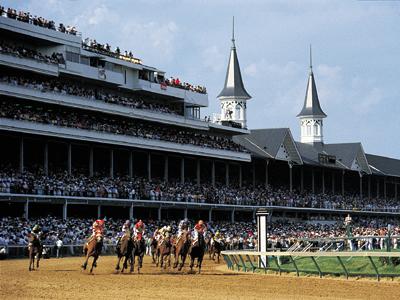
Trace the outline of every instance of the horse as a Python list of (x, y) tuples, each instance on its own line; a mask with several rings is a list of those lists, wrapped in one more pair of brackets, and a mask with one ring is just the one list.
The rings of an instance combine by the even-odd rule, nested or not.
[(191, 258), (191, 262), (190, 265), (191, 273), (193, 270), (194, 262), (197, 257), (197, 263), (198, 271), (199, 275), (201, 271), (201, 268), (206, 246), (203, 234), (199, 233), (198, 236), (197, 241), (191, 244), (190, 251), (189, 249), (189, 254)]
[[(157, 250), (157, 254), (156, 267), (157, 265), (157, 268), (160, 263), (160, 267), (166, 269), (167, 265), (167, 260), (168, 262), (168, 267), (170, 267), (171, 261), (170, 256), (172, 251), (172, 245), (169, 237), (166, 237), (158, 242)], [(165, 260), (165, 265), (164, 263)]]
[[(191, 240), (189, 231), (185, 230), (184, 230), (181, 235), (180, 237), (174, 245), (173, 250), (174, 255), (175, 259), (173, 267), (174, 268), (178, 267), (178, 263), (179, 265), (178, 272), (179, 270), (180, 272), (185, 263), (187, 255), (189, 251), (191, 243)], [(181, 263), (179, 264), (179, 260), (181, 260)]]
[(218, 241), (214, 240), (212, 245), (210, 253), (212, 254), (212, 260), (215, 261), (215, 255), (217, 255), (217, 263), (221, 263), (220, 262), (221, 251), (223, 251), (225, 247), (223, 241)]
[(158, 243), (156, 239), (152, 237), (150, 245), (150, 250), (152, 258), (152, 263), (154, 264), (156, 263), (157, 251)]
[(85, 261), (82, 266), (81, 266), (83, 270), (86, 270), (89, 258), (93, 256), (93, 260), (92, 265), (90, 270), (90, 274), (92, 274), (94, 266), (95, 267), (97, 267), (97, 263), (98, 258), (101, 253), (103, 245), (103, 239), (101, 238), (97, 239), (96, 237), (91, 237), (85, 245), (83, 250), (86, 257)]
[(43, 247), (41, 243), (39, 238), (33, 234), (29, 233), (28, 235), (29, 245), (28, 243), (29, 263), (29, 271), (35, 270), (35, 256), (36, 258), (36, 268), (39, 269), (39, 262), (42, 255), (42, 249)]
[(131, 253), (131, 272), (135, 271), (134, 270), (135, 260), (137, 256), (138, 259), (138, 273), (140, 273), (140, 269), (142, 268), (143, 262), (143, 258), (146, 251), (146, 247), (144, 239), (141, 237), (139, 238), (133, 238), (132, 241), (133, 247)]
[(123, 264), (121, 271), (122, 274), (125, 269), (127, 269), (127, 262), (132, 259), (133, 241), (132, 243), (131, 234), (128, 230), (122, 237), (118, 243), (116, 249), (116, 251), (118, 259), (117, 264), (115, 269), (116, 273), (119, 271), (120, 267), (120, 262), (122, 258), (125, 258)]

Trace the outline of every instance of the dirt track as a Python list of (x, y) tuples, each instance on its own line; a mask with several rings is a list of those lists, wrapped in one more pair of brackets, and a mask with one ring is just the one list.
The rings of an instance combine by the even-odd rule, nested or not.
[(378, 282), (366, 279), (358, 280), (306, 278), (299, 278), (290, 276), (259, 275), (228, 272), (224, 272), (224, 267), (206, 260), (204, 264), (204, 273), (200, 275), (158, 270), (146, 257), (142, 275), (133, 274), (129, 275), (112, 274), (116, 257), (101, 257), (94, 275), (89, 275), (79, 269), (83, 258), (71, 258), (42, 260), (41, 271), (27, 272), (28, 260), (14, 260), (0, 261), (0, 299), (43, 298), (77, 298), (96, 299), (115, 298), (120, 299), (136, 297), (143, 299), (308, 299), (399, 299), (400, 291), (400, 281), (384, 281)]

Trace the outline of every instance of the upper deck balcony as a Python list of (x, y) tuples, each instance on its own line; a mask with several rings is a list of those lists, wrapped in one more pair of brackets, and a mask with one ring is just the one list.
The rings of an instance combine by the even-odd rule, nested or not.
[(0, 53), (0, 65), (13, 68), (44, 74), (52, 76), (58, 76), (59, 72), (59, 68), (58, 64), (49, 63), (45, 63), (41, 61), (35, 60), (33, 59), (20, 57), (7, 54)]

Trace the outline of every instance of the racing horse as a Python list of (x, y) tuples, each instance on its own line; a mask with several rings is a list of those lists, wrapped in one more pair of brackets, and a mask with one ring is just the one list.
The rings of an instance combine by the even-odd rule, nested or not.
[[(180, 237), (174, 245), (173, 248), (173, 252), (175, 260), (174, 263), (173, 268), (175, 268), (179, 266), (178, 271), (181, 271), (185, 263), (187, 255), (189, 251), (191, 243), (190, 232), (186, 230), (184, 230), (181, 235)], [(180, 263), (179, 265), (179, 261), (181, 261)]]
[(81, 266), (83, 270), (86, 270), (88, 262), (90, 257), (93, 257), (93, 260), (92, 265), (90, 270), (90, 274), (92, 274), (94, 266), (95, 267), (97, 267), (97, 263), (96, 263), (102, 250), (103, 244), (103, 239), (102, 237), (98, 239), (95, 237), (91, 237), (88, 241), (84, 246), (84, 247), (83, 251), (85, 256), (86, 256), (85, 261), (82, 266)]
[(134, 268), (136, 257), (138, 258), (138, 266), (137, 270), (139, 274), (143, 264), (143, 258), (146, 251), (146, 247), (144, 239), (141, 235), (139, 236), (135, 238), (132, 238), (132, 245), (133, 245), (131, 253), (131, 267), (130, 272), (134, 272)]
[(160, 263), (160, 267), (166, 269), (167, 265), (167, 261), (168, 263), (168, 267), (170, 267), (171, 262), (171, 258), (170, 258), (172, 250), (172, 246), (171, 242), (170, 237), (165, 237), (158, 242), (157, 250), (157, 254), (156, 265), (158, 267)]
[(121, 261), (123, 257), (124, 259), (123, 265), (121, 271), (122, 274), (125, 269), (127, 269), (127, 262), (132, 259), (133, 241), (132, 243), (131, 234), (128, 230), (122, 237), (118, 243), (116, 249), (116, 251), (118, 259), (115, 271), (117, 274), (120, 269), (120, 261)]
[(157, 241), (154, 237), (153, 239), (152, 237), (150, 245), (150, 250), (152, 258), (152, 263), (154, 264), (156, 263), (157, 253), (158, 242)]
[(35, 270), (35, 257), (36, 259), (36, 268), (39, 269), (39, 262), (41, 258), (42, 254), (42, 249), (43, 247), (40, 241), (40, 239), (33, 234), (29, 233), (28, 236), (29, 244), (28, 244), (29, 264), (29, 271)]
[(197, 259), (197, 263), (198, 271), (199, 275), (201, 272), (201, 268), (205, 250), (206, 245), (203, 234), (198, 234), (198, 236), (197, 240), (193, 243), (191, 245), (189, 252), (190, 258), (191, 256), (191, 260), (190, 267), (192, 273), (193, 271), (194, 263), (195, 259)]
[(217, 256), (217, 263), (221, 262), (220, 261), (221, 251), (223, 251), (225, 247), (223, 241), (219, 240), (219, 241), (214, 240), (212, 244), (210, 252), (211, 258), (214, 262), (215, 260), (215, 256)]

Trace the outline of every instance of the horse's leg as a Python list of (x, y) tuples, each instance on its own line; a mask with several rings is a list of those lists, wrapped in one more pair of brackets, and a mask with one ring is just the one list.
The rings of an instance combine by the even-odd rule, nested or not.
[(202, 264), (203, 256), (199, 256), (198, 259), (198, 271), (199, 275), (201, 272), (201, 268)]
[(117, 264), (115, 270), (115, 271), (119, 272), (118, 271), (120, 268), (120, 262), (122, 257), (119, 255), (118, 256)]
[(174, 256), (174, 261), (173, 268), (176, 268), (178, 266), (179, 260), (179, 256), (180, 256), (178, 252), (178, 255), (175, 247)]
[(39, 248), (39, 254), (38, 252), (37, 257), (36, 266), (38, 270), (39, 268), (39, 262), (41, 258), (41, 251)]
[(81, 266), (83, 270), (86, 270), (88, 262), (90, 255), (89, 257), (89, 253), (87, 253), (86, 256), (85, 262), (84, 262), (82, 266)]
[(98, 255), (94, 255), (94, 257), (90, 271), (90, 274), (94, 273), (93, 272), (94, 267), (98, 266), (97, 265), (96, 262), (98, 258)]
[(178, 269), (178, 271), (181, 271), (184, 266), (185, 260), (186, 260), (186, 256), (187, 255), (183, 254), (181, 256), (181, 261), (180, 265)]

